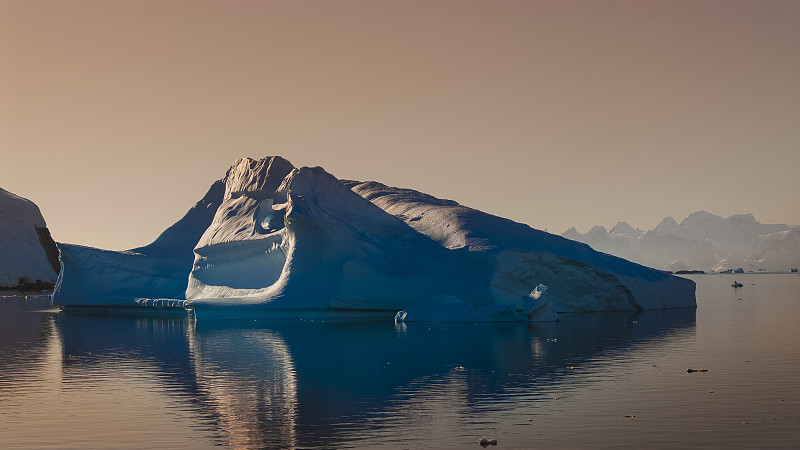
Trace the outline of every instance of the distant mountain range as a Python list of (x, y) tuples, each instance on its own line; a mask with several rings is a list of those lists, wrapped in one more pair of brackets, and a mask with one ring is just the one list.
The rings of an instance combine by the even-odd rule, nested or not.
[(671, 217), (666, 217), (652, 230), (635, 229), (626, 222), (619, 222), (609, 230), (601, 226), (594, 226), (583, 235), (573, 227), (562, 233), (563, 237), (588, 244), (596, 250), (624, 258), (651, 267), (667, 271), (696, 270), (719, 272), (741, 268), (747, 271), (787, 271), (791, 268), (800, 267), (800, 226), (790, 226), (783, 224), (763, 224), (757, 221), (752, 214), (738, 214), (725, 218), (703, 211), (697, 211), (678, 223)]

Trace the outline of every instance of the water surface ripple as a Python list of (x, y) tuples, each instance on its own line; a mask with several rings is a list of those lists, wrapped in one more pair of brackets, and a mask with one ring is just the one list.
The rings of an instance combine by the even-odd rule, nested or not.
[(247, 448), (473, 448), (484, 434), (508, 448), (670, 448), (675, 447), (794, 448), (800, 440), (800, 335), (799, 277), (795, 275), (749, 274), (736, 276), (745, 286), (733, 290), (730, 275), (691, 276), (697, 283), (698, 308), (639, 313), (566, 314), (559, 323), (503, 324), (440, 324), (311, 320), (194, 322), (189, 316), (135, 316), (104, 313), (60, 313), (49, 306), (47, 297), (8, 296), (0, 298), (0, 441), (6, 447), (159, 448), (229, 446)]

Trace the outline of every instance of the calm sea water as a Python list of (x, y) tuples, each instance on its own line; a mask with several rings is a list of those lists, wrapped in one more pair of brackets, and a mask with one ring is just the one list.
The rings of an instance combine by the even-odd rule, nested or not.
[[(2, 447), (138, 448), (231, 446), (253, 448), (477, 448), (481, 435), (499, 440), (497, 448), (798, 448), (800, 439), (800, 278), (796, 274), (696, 275), (698, 308), (655, 312), (567, 315), (558, 323), (512, 324), (394, 324), (391, 320), (366, 322), (320, 321), (244, 321), (196, 322), (185, 316), (130, 316), (64, 313), (49, 307), (47, 297), (0, 297), (0, 442)], [(745, 286), (731, 288), (734, 278)], [(708, 370), (688, 374), (687, 368)]]

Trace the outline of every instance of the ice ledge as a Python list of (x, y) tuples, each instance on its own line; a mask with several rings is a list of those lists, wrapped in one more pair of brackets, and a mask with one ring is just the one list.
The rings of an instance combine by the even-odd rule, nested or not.
[(172, 299), (157, 299), (139, 298), (134, 299), (134, 304), (139, 307), (154, 308), (163, 309), (178, 308), (185, 309), (189, 306), (186, 300)]

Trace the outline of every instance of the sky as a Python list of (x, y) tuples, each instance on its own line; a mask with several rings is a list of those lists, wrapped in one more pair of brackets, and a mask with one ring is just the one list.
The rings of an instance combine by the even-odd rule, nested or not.
[(752, 212), (761, 223), (800, 223), (800, 1), (510, 0), (339, 1), (147, 0), (0, 0), (0, 187), (38, 203), (55, 240), (117, 250), (147, 244), (198, 201), (237, 158), (281, 155), (297, 166), (321, 166), (340, 179), (373, 180), (415, 189), (556, 233), (575, 225), (581, 233), (594, 225), (612, 226), (620, 220), (648, 230), (668, 215), (679, 221), (699, 209), (723, 216)]

